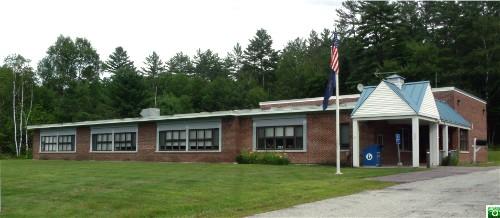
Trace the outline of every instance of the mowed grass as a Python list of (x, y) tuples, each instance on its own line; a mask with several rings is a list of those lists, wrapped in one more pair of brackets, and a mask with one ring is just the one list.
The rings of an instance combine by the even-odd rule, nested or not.
[(500, 164), (500, 148), (495, 148), (493, 149), (489, 149), (488, 152), (488, 161), (491, 162), (495, 163), (496, 164)]
[(383, 188), (393, 184), (363, 179), (363, 178), (415, 171), (410, 168), (356, 169), (344, 167), (342, 176), (335, 176), (335, 166), (300, 165), (277, 166), (265, 165), (209, 164), (179, 163), (117, 162), (82, 161), (14, 160), (2, 160), (1, 165), (1, 199), (2, 207), (1, 214), (10, 217), (168, 217), (176, 216), (203, 217), (238, 217), (292, 206), (297, 204), (350, 194), (366, 190)]

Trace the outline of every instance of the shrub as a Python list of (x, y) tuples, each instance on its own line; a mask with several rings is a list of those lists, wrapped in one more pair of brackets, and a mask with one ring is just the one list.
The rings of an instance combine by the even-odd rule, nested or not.
[(451, 152), (448, 156), (443, 158), (442, 161), (442, 165), (445, 166), (457, 166), (459, 161), (458, 154), (455, 152)]
[(263, 164), (282, 165), (286, 165), (290, 163), (288, 158), (287, 158), (286, 154), (282, 153), (268, 152), (250, 152), (244, 151), (239, 154), (236, 158), (236, 162), (240, 164)]

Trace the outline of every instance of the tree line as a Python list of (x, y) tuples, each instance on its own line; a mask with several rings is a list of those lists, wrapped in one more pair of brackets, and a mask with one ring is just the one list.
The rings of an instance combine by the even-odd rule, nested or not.
[(488, 101), (488, 125), (490, 142), (496, 139), (500, 109), (499, 101), (500, 51), (499, 37), (500, 29), (500, 3), (494, 2), (368, 2), (346, 1), (336, 12), (339, 18), (334, 23), (334, 29), (325, 29), (319, 32), (313, 30), (307, 37), (298, 37), (290, 41), (280, 50), (274, 50), (272, 36), (264, 29), (258, 29), (245, 48), (238, 44), (226, 54), (221, 55), (209, 49), (205, 50), (199, 49), (193, 57), (180, 52), (166, 60), (162, 60), (159, 53), (153, 52), (144, 60), (144, 67), (137, 68), (124, 47), (117, 47), (109, 57), (102, 58), (87, 39), (61, 36), (47, 50), (46, 55), (33, 70), (28, 59), (17, 54), (7, 57), (0, 69), (0, 145), (3, 153), (28, 153), (30, 137), (25, 125), (131, 117), (137, 117), (142, 108), (159, 107), (163, 115), (207, 111), (227, 110), (258, 107), (259, 101), (322, 96), (329, 73), (328, 65), (332, 33), (335, 29), (340, 34), (340, 94), (356, 93), (356, 84), (375, 84), (383, 77), (376, 73), (396, 72), (411, 81), (429, 80), (433, 86), (457, 86)]

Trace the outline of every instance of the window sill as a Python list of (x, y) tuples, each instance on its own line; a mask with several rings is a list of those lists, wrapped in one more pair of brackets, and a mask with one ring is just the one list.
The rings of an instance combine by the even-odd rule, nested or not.
[(204, 150), (206, 151), (154, 151), (157, 153), (219, 153), (222, 151), (220, 150), (208, 151)]
[(46, 152), (38, 152), (41, 154), (69, 154), (76, 153), (76, 151), (50, 151)]
[(268, 152), (283, 153), (304, 153), (308, 151), (306, 150), (252, 150), (255, 152)]
[(110, 154), (117, 153), (129, 153), (127, 154), (133, 153), (137, 153), (137, 151), (91, 151), (88, 153), (105, 153), (103, 154), (109, 153), (107, 154), (112, 153)]

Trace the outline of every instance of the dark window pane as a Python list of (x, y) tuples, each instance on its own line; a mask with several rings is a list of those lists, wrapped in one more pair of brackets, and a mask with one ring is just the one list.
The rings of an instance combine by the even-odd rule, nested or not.
[(349, 124), (340, 124), (340, 145), (342, 149), (349, 149), (349, 142), (350, 144), (349, 135)]

